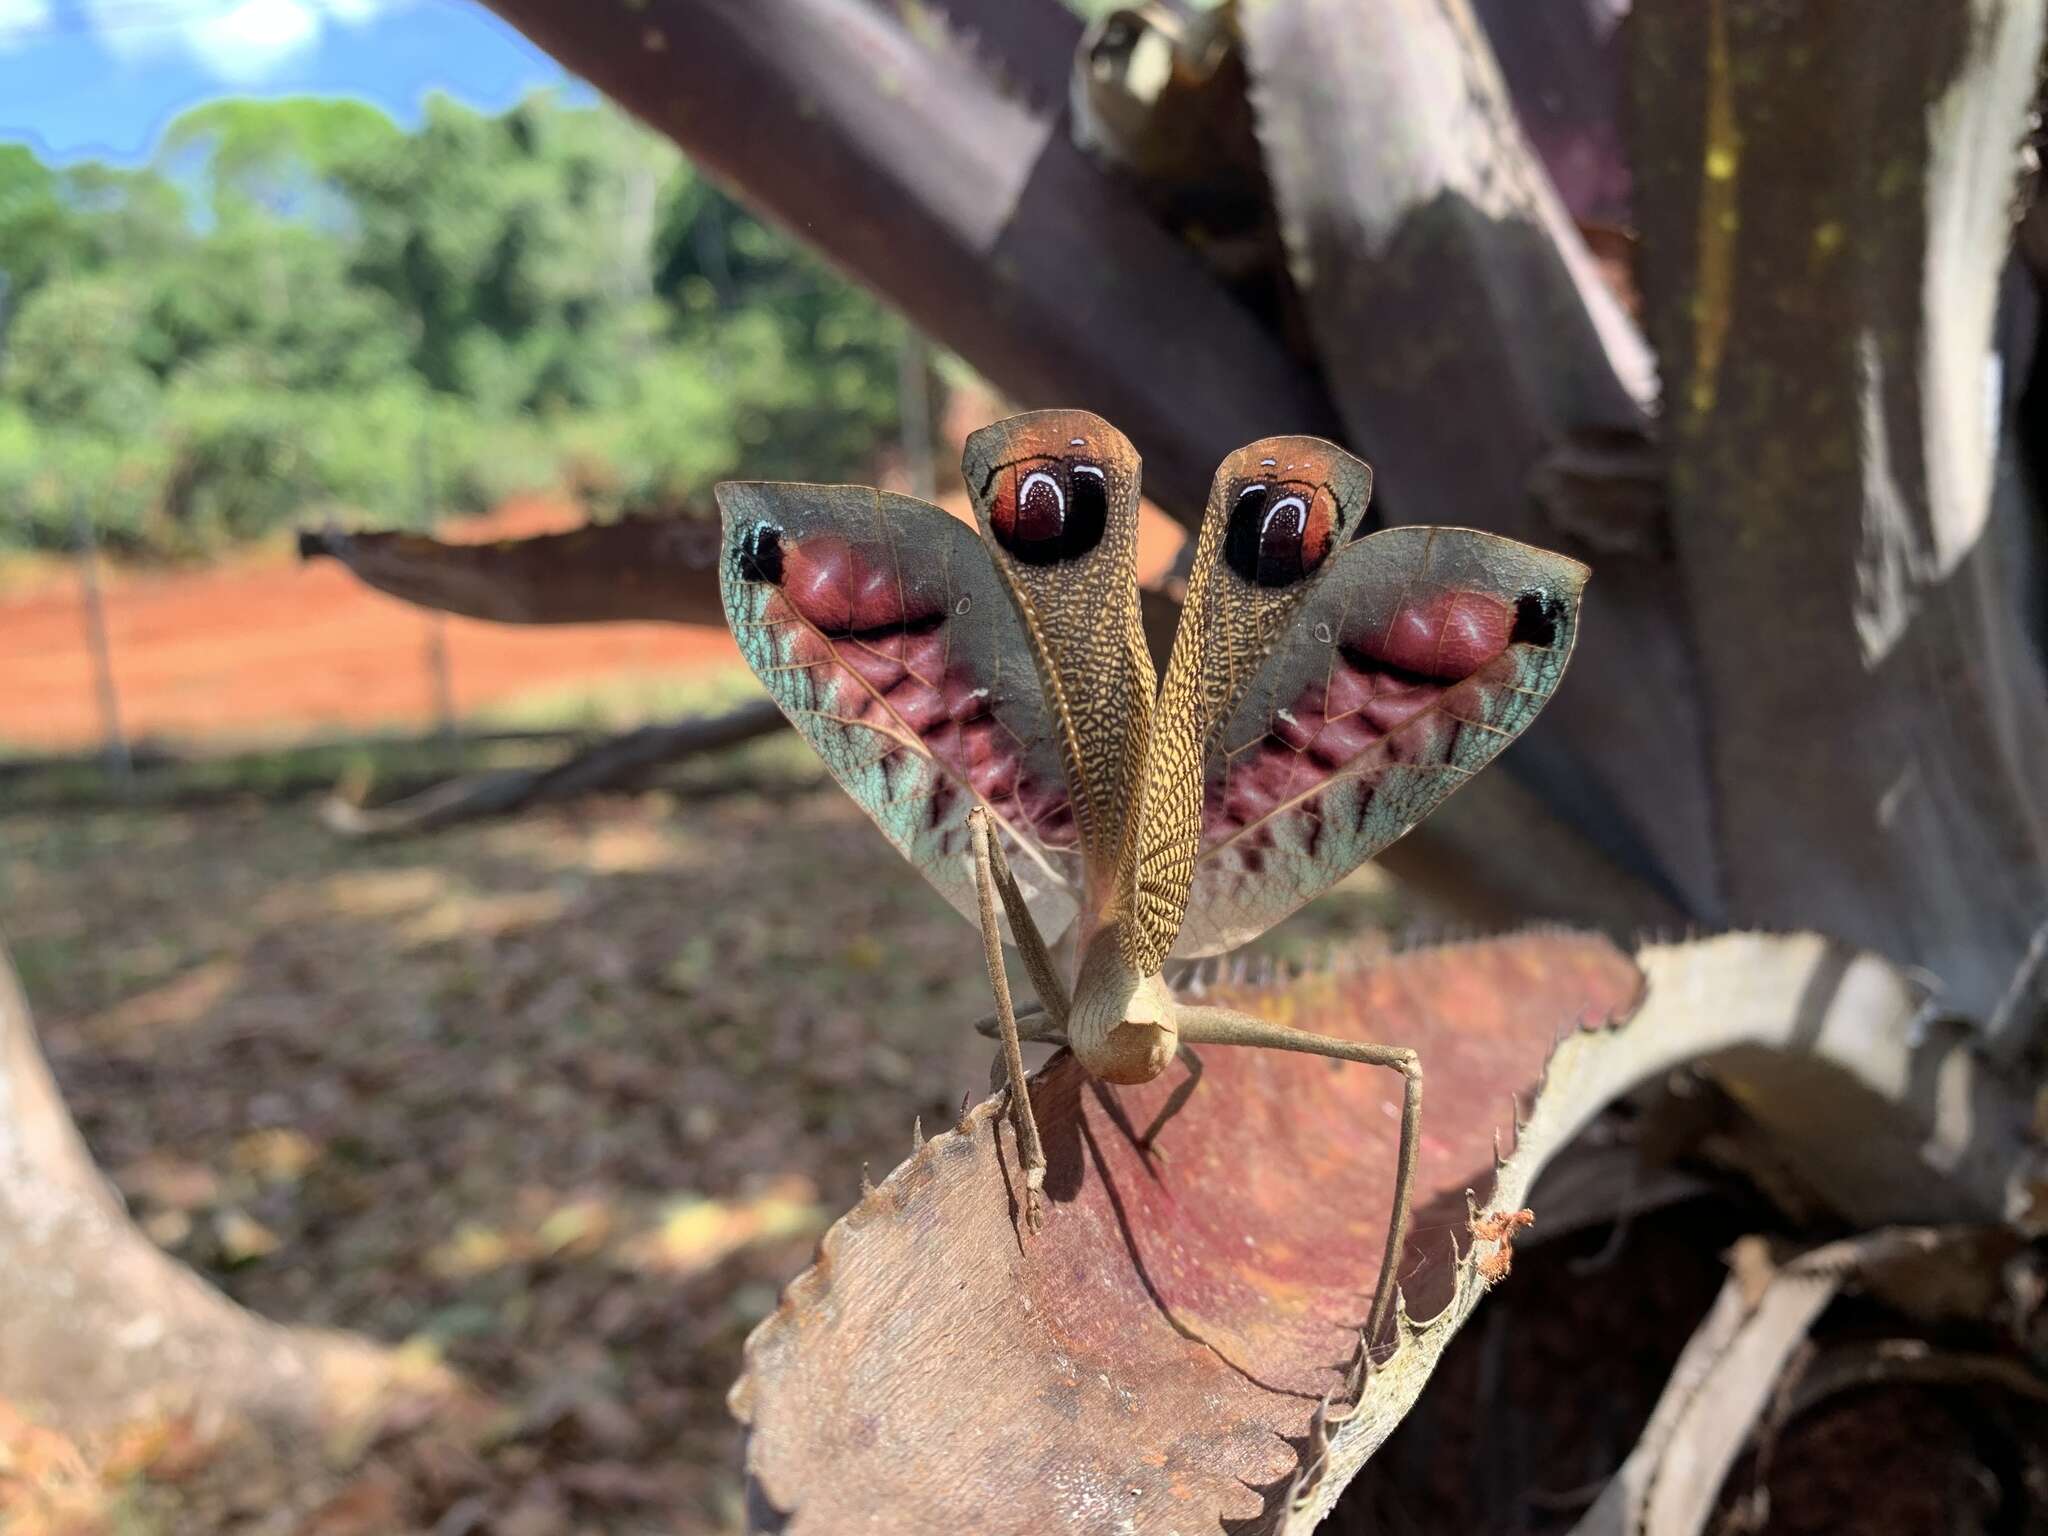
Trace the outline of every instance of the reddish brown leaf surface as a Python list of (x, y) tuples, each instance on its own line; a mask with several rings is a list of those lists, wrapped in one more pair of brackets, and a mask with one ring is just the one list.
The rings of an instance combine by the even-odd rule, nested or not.
[[(1193, 1531), (1265, 1529), (1275, 1518), (1318, 1399), (1339, 1387), (1374, 1285), (1389, 1203), (1398, 1108), (1391, 1074), (1306, 1057), (1211, 1047), (1201, 1080), (1164, 1122), (1147, 1157), (1138, 1142), (1186, 1078), (1177, 1067), (1156, 1083), (1122, 1090), (1090, 1082), (1064, 1057), (1035, 1080), (1034, 1102), (1050, 1161), (1048, 1222), (1037, 1237), (1019, 1237), (1015, 1141), (992, 1101), (922, 1149), (826, 1236), (818, 1259), (754, 1336), (732, 1404), (751, 1430), (747, 1456), (757, 1523), (800, 1531)], [(1597, 936), (1537, 934), (1416, 952), (1373, 966), (1211, 989), (1224, 1003), (1313, 1030), (1417, 1046), (1427, 1072), (1416, 1234), (1404, 1263), (1410, 1304), (1423, 1312), (1450, 1279), (1452, 1239), (1466, 1224), (1465, 1191), (1490, 1185), (1494, 1132), (1512, 1117), (1511, 1095), (1532, 1093), (1557, 1036), (1626, 1018), (1640, 999), (1641, 977), (1629, 959)]]
[(302, 556), (328, 555), (342, 561), (366, 584), (423, 607), (507, 623), (536, 624), (660, 620), (724, 627), (717, 580), (719, 531), (716, 519), (631, 517), (561, 533), (482, 544), (453, 544), (411, 533), (303, 533), (299, 542)]

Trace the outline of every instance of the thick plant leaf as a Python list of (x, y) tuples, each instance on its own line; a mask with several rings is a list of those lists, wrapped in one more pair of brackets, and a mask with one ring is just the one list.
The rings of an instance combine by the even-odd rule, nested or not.
[[(1019, 1240), (1015, 1143), (996, 1099), (921, 1149), (826, 1237), (819, 1260), (754, 1336), (733, 1405), (751, 1427), (748, 1463), (758, 1503), (792, 1515), (790, 1530), (1012, 1531), (1273, 1529), (1319, 1400), (1340, 1388), (1373, 1287), (1391, 1192), (1399, 1082), (1390, 1074), (1274, 1052), (1209, 1048), (1201, 1081), (1163, 1121), (1148, 1159), (1137, 1143), (1185, 1082), (1178, 1069), (1138, 1089), (1092, 1084), (1065, 1058), (1035, 1080), (1034, 1105), (1050, 1162), (1045, 1230)], [(1279, 985), (1220, 985), (1223, 1000), (1313, 1029), (1416, 1045), (1428, 1071), (1416, 1249), (1409, 1259), (1448, 1272), (1453, 1233), (1465, 1228), (1467, 1187), (1491, 1177), (1494, 1132), (1515, 1093), (1533, 1090), (1556, 1035), (1625, 1018), (1640, 995), (1636, 968), (1604, 939), (1544, 934), (1414, 953), (1371, 968), (1339, 968)]]
[[(1309, 1530), (1417, 1398), (1445, 1345), (1496, 1278), (1538, 1172), (1600, 1108), (1647, 1077), (1690, 1062), (1722, 1081), (1797, 1171), (1845, 1212), (1911, 1221), (1937, 1203), (1948, 1220), (2018, 1214), (2045, 1191), (2026, 1136), (2027, 1098), (1990, 1075), (1956, 1033), (1926, 1028), (1916, 991), (1888, 965), (1812, 936), (1739, 936), (1643, 950), (1634, 964), (1600, 938), (1542, 933), (1411, 953), (1372, 967), (1339, 967), (1280, 983), (1219, 985), (1230, 1004), (1305, 1027), (1417, 1046), (1427, 1072), (1416, 1235), (1405, 1258), (1399, 1344), (1325, 1440), (1317, 1408), (1340, 1389), (1375, 1277), (1396, 1125), (1391, 1085), (1353, 1067), (1268, 1052), (1207, 1050), (1202, 1079), (1164, 1119), (1148, 1159), (1138, 1143), (1183, 1084), (1179, 1072), (1135, 1090), (1091, 1084), (1062, 1059), (1034, 1080), (1034, 1104), (1051, 1162), (1045, 1230), (1020, 1237), (1016, 1147), (995, 1099), (919, 1150), (825, 1238), (819, 1258), (752, 1338), (732, 1405), (750, 1429), (747, 1456), (755, 1526), (796, 1531), (1173, 1532)], [(1534, 1109), (1496, 1170), (1493, 1130), (1542, 1085)], [(1466, 1190), (1492, 1185), (1484, 1206), (1468, 1207)]]

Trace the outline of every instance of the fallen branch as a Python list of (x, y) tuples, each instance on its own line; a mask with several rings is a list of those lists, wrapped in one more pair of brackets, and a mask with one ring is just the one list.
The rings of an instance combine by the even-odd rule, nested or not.
[(298, 543), (301, 559), (331, 557), (345, 564), (364, 584), (423, 607), (496, 622), (542, 624), (645, 620), (724, 626), (716, 576), (720, 537), (716, 519), (631, 517), (559, 533), (471, 545), (445, 543), (427, 536), (401, 532), (301, 531)]
[(457, 778), (387, 806), (366, 808), (332, 796), (322, 806), (321, 819), (332, 830), (349, 838), (372, 839), (431, 831), (463, 822), (512, 814), (539, 805), (632, 785), (657, 769), (692, 756), (737, 745), (782, 728), (787, 722), (771, 700), (753, 700), (725, 713), (628, 731), (545, 769), (496, 771)]

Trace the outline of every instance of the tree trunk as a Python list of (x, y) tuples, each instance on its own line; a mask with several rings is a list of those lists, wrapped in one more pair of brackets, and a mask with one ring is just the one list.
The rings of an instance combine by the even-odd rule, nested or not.
[(281, 1433), (314, 1433), (371, 1404), (385, 1375), (383, 1351), (365, 1342), (276, 1326), (240, 1308), (157, 1248), (131, 1221), (70, 1120), (38, 1046), (26, 1003), (11, 966), (0, 951), (0, 1398), (70, 1432), (99, 1430), (161, 1412), (196, 1412), (209, 1418), (245, 1420)]

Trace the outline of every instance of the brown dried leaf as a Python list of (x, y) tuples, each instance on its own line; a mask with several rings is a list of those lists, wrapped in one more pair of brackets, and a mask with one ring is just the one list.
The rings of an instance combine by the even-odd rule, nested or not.
[[(1734, 933), (1677, 945), (1646, 945), (1636, 956), (1646, 984), (1643, 1003), (1624, 1028), (1566, 1036), (1546, 1064), (1543, 1089), (1474, 1226), (1519, 1209), (1541, 1169), (1604, 1105), (1651, 1076), (1688, 1063), (1719, 1082), (1771, 1140), (1772, 1149), (1840, 1214), (1881, 1223), (1925, 1221), (1930, 1211), (1985, 1222), (2019, 1214), (2042, 1177), (2043, 1151), (2027, 1138), (2027, 1089), (1976, 1053), (1964, 1033), (1929, 1029), (1917, 990), (1891, 964), (1814, 935)], [(1333, 1435), (1322, 1478), (1287, 1530), (1310, 1530), (1412, 1405), (1450, 1339), (1477, 1303), (1490, 1259), (1482, 1242), (1456, 1268), (1450, 1301), (1425, 1324), (1401, 1317), (1400, 1349), (1370, 1382), (1357, 1411)]]
[[(1149, 1159), (1137, 1143), (1184, 1081), (1179, 1070), (1135, 1090), (1092, 1084), (1066, 1059), (1035, 1081), (1034, 1102), (1050, 1162), (1046, 1230), (1019, 1240), (1014, 1141), (995, 1100), (975, 1108), (956, 1132), (932, 1139), (826, 1237), (819, 1260), (754, 1336), (733, 1407), (752, 1429), (747, 1458), (758, 1501), (793, 1514), (791, 1530), (839, 1530), (876, 1520), (899, 1532), (1213, 1529), (1218, 1521), (1273, 1528), (1283, 1517), (1312, 1417), (1325, 1394), (1340, 1391), (1375, 1279), (1391, 1191), (1398, 1081), (1388, 1074), (1278, 1052), (1208, 1049), (1202, 1079), (1160, 1129)], [(1626, 1018), (1641, 993), (1636, 967), (1603, 938), (1539, 934), (1409, 954), (1370, 968), (1341, 968), (1276, 985), (1224, 985), (1224, 1001), (1306, 1028), (1415, 1045), (1428, 1072), (1416, 1239), (1407, 1257), (1409, 1293), (1445, 1298), (1480, 1283), (1456, 1278), (1452, 1233), (1465, 1230), (1468, 1187), (1491, 1182), (1494, 1132), (1516, 1095), (1533, 1092), (1557, 1035)]]

